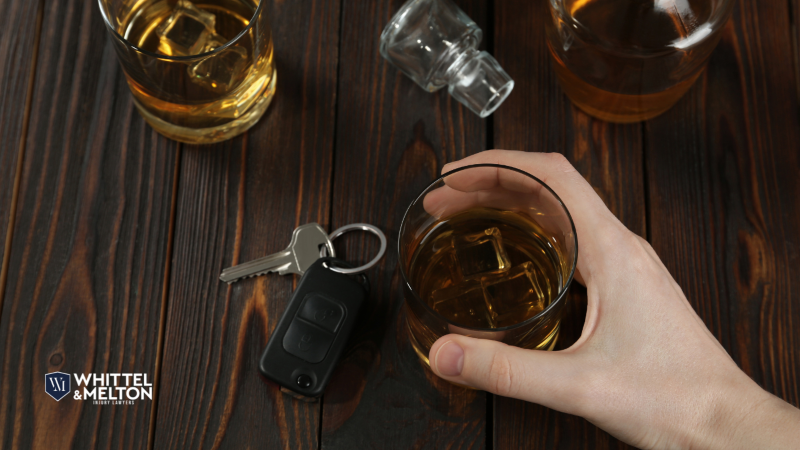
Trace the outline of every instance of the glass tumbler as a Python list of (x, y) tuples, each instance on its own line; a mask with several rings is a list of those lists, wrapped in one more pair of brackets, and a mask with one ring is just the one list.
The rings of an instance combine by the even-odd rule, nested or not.
[(228, 139), (245, 131), (258, 121), (272, 100), (275, 90), (276, 76), (273, 61), (273, 46), (270, 26), (263, 2), (255, 0), (181, 0), (98, 0), (107, 28), (132, 93), (135, 105), (147, 122), (160, 133), (174, 140), (189, 143), (211, 143)]
[(733, 0), (548, 0), (552, 20), (546, 20), (547, 42), (557, 76), (565, 93), (580, 108), (591, 115), (607, 121), (625, 123), (650, 119), (668, 110), (684, 95), (701, 73), (711, 53), (717, 44), (733, 7)]
[(406, 316), (412, 347), (427, 366), (430, 348), (437, 339), (449, 333), (499, 341), (524, 348), (550, 350), (554, 347), (565, 308), (566, 295), (576, 267), (578, 246), (574, 224), (567, 209), (555, 192), (534, 176), (515, 168), (500, 165), (484, 164), (463, 167), (443, 175), (428, 186), (408, 208), (401, 225), (398, 241), (401, 271), (404, 283)]

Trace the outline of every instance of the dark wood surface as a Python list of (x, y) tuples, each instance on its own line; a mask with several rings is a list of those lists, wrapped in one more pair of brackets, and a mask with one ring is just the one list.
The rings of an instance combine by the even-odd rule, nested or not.
[[(103, 37), (104, 27), (95, 4), (83, 1), (49, 2), (42, 12), (42, 25), (30, 108), (16, 213), (0, 325), (0, 446), (4, 448), (48, 448), (146, 449), (150, 427), (151, 401), (116, 407), (98, 406), (68, 398), (56, 403), (44, 392), (44, 374), (57, 371), (69, 373), (146, 373), (155, 377), (167, 258), (170, 252), (177, 145), (152, 131), (135, 111), (127, 84), (109, 42)], [(3, 151), (16, 152), (3, 135)], [(13, 95), (1, 99), (4, 104), (16, 100)]]
[(702, 79), (675, 108), (645, 125), (651, 243), (686, 294), (696, 311), (741, 368), (765, 389), (796, 405), (800, 403), (800, 204), (800, 119), (796, 75), (787, 56), (793, 54), (790, 4), (783, 2), (754, 2), (741, 1)]
[(266, 276), (229, 286), (218, 279), (221, 269), (286, 248), (295, 227), (313, 221), (330, 230), (329, 222), (333, 165), (336, 87), (339, 33), (339, 3), (326, 0), (276, 2), (270, 5), (275, 40), (278, 92), (263, 119), (245, 135), (213, 146), (185, 147), (182, 151), (171, 278), (155, 433), (154, 448), (270, 448), (309, 449), (318, 448), (321, 404), (296, 401), (278, 390), (277, 386), (263, 380), (257, 371), (259, 358), (298, 281), (292, 276)]
[(39, 2), (20, 0), (12, 0), (0, 2), (5, 12), (0, 17), (0, 81), (0, 128), (0, 187), (0, 252), (0, 307), (1, 307), (7, 273), (7, 260), (10, 256), (11, 240), (9, 233), (12, 228), (13, 214), (18, 193), (21, 165), (20, 154), (24, 153), (24, 137), (30, 114), (30, 96), (36, 61), (36, 50), (39, 46), (41, 11)]
[[(441, 92), (428, 95), (378, 56), (378, 36), (402, 0), (359, 2), (316, 0), (270, 2), (278, 73), (278, 94), (261, 122), (246, 134), (218, 146), (181, 146), (158, 135), (137, 114), (94, 1), (63, 0), (41, 1), (0, 0), (0, 241), (5, 256), (0, 275), (0, 448), (267, 448), (271, 449), (436, 448), (481, 449), (548, 448), (621, 448), (626, 446), (582, 419), (538, 406), (444, 384), (421, 366), (407, 341), (395, 244), (400, 220), (409, 201), (449, 162), (490, 147), (564, 153), (628, 227), (649, 239), (702, 318), (739, 365), (763, 387), (798, 406), (800, 397), (800, 0), (766, 2), (740, 1), (705, 74), (676, 107), (660, 117), (642, 124), (612, 125), (591, 118), (571, 105), (556, 83), (544, 43), (545, 1), (458, 0), (459, 5), (485, 30), (484, 44), (518, 83), (509, 100), (489, 119), (481, 120)], [(258, 359), (298, 279), (268, 275), (229, 287), (217, 280), (221, 268), (285, 248), (294, 226), (313, 221), (330, 230), (352, 222), (371, 222), (387, 232), (391, 251), (369, 274), (374, 289), (344, 358), (320, 403), (296, 402), (257, 374)], [(146, 372), (156, 382), (154, 399), (122, 407), (49, 399), (41, 385), (45, 373)], [(559, 343), (561, 349), (578, 339), (585, 311), (585, 289), (574, 287)], [(365, 262), (378, 247), (371, 237), (356, 235), (337, 240), (337, 251), (351, 261)]]

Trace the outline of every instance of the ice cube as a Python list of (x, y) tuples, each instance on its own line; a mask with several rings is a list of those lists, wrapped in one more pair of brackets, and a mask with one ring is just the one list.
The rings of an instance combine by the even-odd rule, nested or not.
[[(209, 90), (220, 93), (226, 93), (241, 82), (248, 62), (248, 54), (246, 49), (234, 44), (220, 52), (187, 67), (191, 80)], [(213, 34), (207, 42), (202, 52), (211, 51), (225, 44), (225, 39)]]
[(490, 315), (498, 327), (509, 326), (526, 320), (544, 309), (546, 298), (542, 290), (537, 270), (533, 263), (529, 261), (512, 268), (506, 272), (493, 275), (483, 278), (482, 283), (483, 289)]
[(457, 268), (457, 262), (455, 258), (455, 252), (450, 248), (449, 251), (444, 251), (437, 255), (435, 254), (431, 259), (435, 265), (435, 270), (427, 270), (423, 275), (423, 286), (429, 286), (431, 291), (434, 291), (452, 286), (461, 282), (462, 278)]
[(507, 270), (511, 265), (502, 243), (502, 238), (498, 228), (492, 227), (481, 232), (453, 237), (453, 244), (461, 272), (464, 278), (469, 278)]
[(433, 291), (431, 295), (431, 305), (440, 315), (461, 326), (477, 328), (494, 328), (495, 324), (489, 312), (480, 280), (471, 280)]
[(201, 10), (187, 0), (179, 0), (172, 13), (156, 30), (160, 40), (158, 51), (169, 56), (185, 56), (196, 55), (204, 52), (210, 38), (215, 35), (215, 18), (214, 14)]

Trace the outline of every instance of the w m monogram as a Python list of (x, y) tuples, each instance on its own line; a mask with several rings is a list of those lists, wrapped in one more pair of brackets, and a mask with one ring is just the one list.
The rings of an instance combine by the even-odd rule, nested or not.
[(70, 392), (70, 375), (62, 372), (53, 372), (45, 375), (45, 392), (57, 401), (59, 401)]

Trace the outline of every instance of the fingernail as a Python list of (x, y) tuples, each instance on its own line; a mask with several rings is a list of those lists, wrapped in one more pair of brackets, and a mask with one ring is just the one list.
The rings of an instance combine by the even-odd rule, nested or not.
[(464, 351), (459, 345), (452, 341), (449, 341), (442, 346), (439, 350), (436, 357), (436, 368), (439, 374), (450, 377), (458, 376), (462, 373), (464, 358)]

